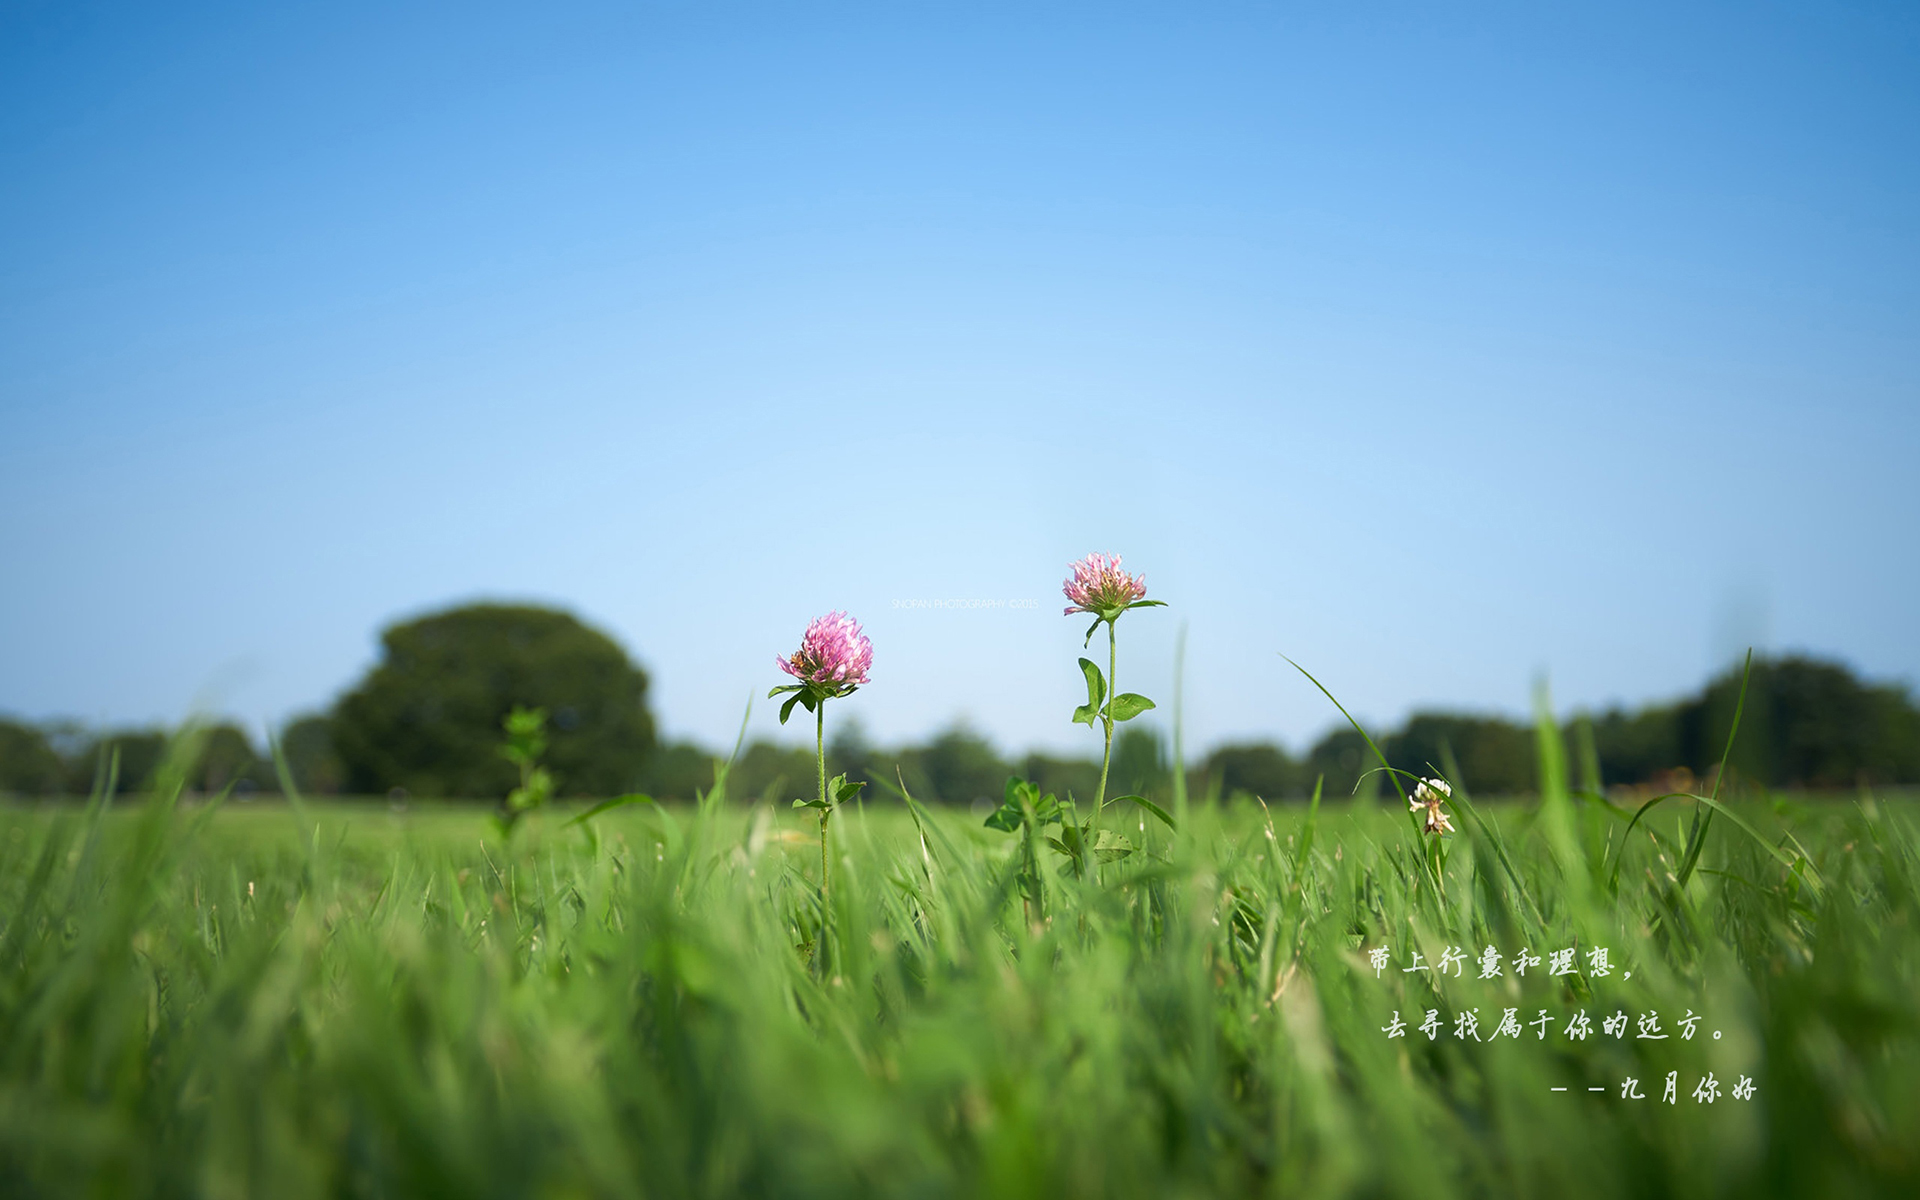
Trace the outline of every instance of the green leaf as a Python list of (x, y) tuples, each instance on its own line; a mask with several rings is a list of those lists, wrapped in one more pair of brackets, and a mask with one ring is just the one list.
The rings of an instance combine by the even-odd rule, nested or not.
[(1095, 854), (1101, 862), (1115, 861), (1126, 857), (1134, 852), (1135, 848), (1128, 838), (1114, 831), (1102, 829), (1095, 840)]
[(1157, 600), (1139, 600), (1130, 603), (1122, 610), (1145, 607), (1157, 607), (1166, 606), (1166, 602)]
[(1164, 809), (1143, 797), (1138, 795), (1128, 795), (1116, 798), (1115, 803), (1130, 801), (1138, 805), (1154, 815), (1170, 829), (1178, 829), (1175, 821)]
[(792, 802), (794, 808), (824, 808), (828, 807), (827, 803), (818, 799), (805, 800), (797, 799)]
[(1133, 718), (1141, 713), (1156, 707), (1153, 701), (1146, 697), (1135, 693), (1123, 693), (1114, 697), (1112, 703), (1109, 707), (1113, 719), (1117, 722), (1123, 722)]
[(835, 777), (829, 787), (829, 794), (832, 795), (836, 804), (843, 804), (851, 801), (857, 797), (862, 789), (866, 786), (864, 781), (848, 782), (843, 774)]
[(1038, 785), (1015, 776), (1009, 776), (1003, 789), (1003, 803), (985, 822), (986, 826), (1012, 832), (1032, 821), (1043, 825), (1059, 820), (1059, 806), (1055, 797), (1050, 794), (1042, 796)]
[(1085, 678), (1089, 702), (1074, 709), (1073, 722), (1092, 726), (1099, 720), (1101, 706), (1106, 696), (1106, 682), (1097, 665), (1085, 658), (1079, 658), (1078, 662)]
[(1090, 644), (1091, 638), (1101, 622), (1101, 618), (1096, 618), (1096, 620), (1091, 624), (1083, 641), (1083, 648)]
[(786, 724), (794, 706), (804, 698), (804, 692), (792, 696), (782, 705), (779, 714), (779, 720), (782, 725)]
[(1088, 694), (1088, 704), (1098, 707), (1106, 697), (1106, 682), (1102, 673), (1095, 663), (1083, 657), (1077, 660), (1085, 678)]
[(1084, 868), (1086, 849), (1086, 832), (1082, 827), (1069, 823), (1062, 823), (1059, 837), (1048, 836), (1047, 841), (1049, 846), (1069, 860), (1077, 871)]
[(787, 693), (805, 690), (807, 685), (803, 684), (776, 686), (768, 692), (768, 698)]
[(1059, 838), (1049, 838), (1049, 843), (1055, 846), (1060, 852), (1077, 861), (1084, 851), (1086, 840), (1085, 828), (1068, 823), (1062, 825)]

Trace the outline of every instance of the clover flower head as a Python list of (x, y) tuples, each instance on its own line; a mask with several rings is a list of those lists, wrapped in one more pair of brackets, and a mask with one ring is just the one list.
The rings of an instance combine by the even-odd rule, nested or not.
[(1063, 593), (1073, 604), (1064, 610), (1064, 615), (1083, 613), (1098, 615), (1118, 609), (1140, 600), (1145, 596), (1144, 575), (1130, 576), (1122, 569), (1120, 556), (1094, 553), (1071, 565), (1072, 574), (1063, 584)]
[(1427, 778), (1419, 781), (1416, 786), (1410, 802), (1412, 808), (1417, 809), (1421, 807), (1437, 805), (1451, 798), (1451, 788), (1443, 779)]
[(1442, 803), (1451, 798), (1451, 788), (1443, 779), (1428, 778), (1418, 781), (1409, 800), (1411, 812), (1426, 811), (1424, 831), (1430, 834), (1455, 832), (1448, 815), (1442, 810)]
[(858, 621), (841, 610), (814, 619), (807, 627), (800, 648), (789, 658), (775, 658), (781, 669), (801, 682), (827, 688), (840, 695), (867, 683), (873, 654), (870, 639), (862, 632)]

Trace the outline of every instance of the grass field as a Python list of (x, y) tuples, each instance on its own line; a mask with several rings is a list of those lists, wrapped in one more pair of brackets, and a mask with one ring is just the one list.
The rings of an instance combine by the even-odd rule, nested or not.
[[(822, 920), (814, 824), (760, 808), (623, 809), (571, 828), (547, 811), (504, 844), (478, 814), (173, 803), (166, 790), (134, 806), (0, 811), (0, 1193), (12, 1196), (1335, 1196), (1836, 1196), (1920, 1194), (1920, 989), (1912, 803), (1872, 797), (1807, 806), (1749, 796), (1698, 828), (1693, 802), (1656, 805), (1624, 838), (1628, 816), (1569, 794), (1550, 766), (1542, 800), (1475, 810), (1460, 796), (1444, 855), (1401, 810), (1170, 803), (1177, 832), (1130, 808), (1124, 830), (1142, 851), (1083, 881), (1061, 873), (1057, 855), (958, 815), (876, 797), (835, 819), (832, 906)], [(1575, 949), (1573, 974), (1513, 973), (1514, 955)], [(1456, 946), (1468, 957), (1444, 973), (1406, 969), (1414, 952), (1433, 965)], [(1493, 1033), (1508, 1008), (1546, 1032)], [(1506, 962), (1500, 977), (1478, 978), (1486, 946)], [(1465, 1010), (1480, 1017), (1479, 1041), (1454, 1033)], [(1583, 1041), (1563, 1032), (1583, 1012), (1594, 1029)], [(1649, 1011), (1668, 1038), (1638, 1036)], [(1719, 1095), (1694, 1098), (1709, 1070)]]

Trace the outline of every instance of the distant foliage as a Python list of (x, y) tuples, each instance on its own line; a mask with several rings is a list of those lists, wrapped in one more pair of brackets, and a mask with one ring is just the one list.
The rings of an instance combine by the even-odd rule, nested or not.
[(204, 793), (216, 793), (229, 788), (239, 792), (251, 792), (272, 786), (274, 773), (271, 763), (261, 760), (246, 732), (233, 724), (221, 723), (206, 730), (201, 752), (188, 780), (190, 787)]
[[(770, 803), (781, 806), (808, 793), (813, 783), (815, 767), (812, 751), (793, 746), (787, 746), (759, 739), (746, 746), (735, 763), (729, 779), (729, 792), (746, 801)], [(658, 791), (654, 794), (680, 799), (691, 798)]]
[(1025, 779), (1034, 782), (1043, 794), (1053, 794), (1063, 799), (1071, 798), (1081, 802), (1094, 795), (1098, 784), (1099, 762), (1086, 759), (1065, 758), (1039, 753), (1027, 755), (1022, 764)]
[[(144, 792), (168, 747), (168, 734), (158, 730), (121, 730), (86, 737), (69, 728), (55, 727), (61, 737), (51, 739), (44, 729), (10, 720), (0, 720), (0, 793), (36, 797), (88, 795), (118, 755), (115, 792), (123, 795)], [(242, 793), (273, 787), (273, 771), (244, 730), (229, 722), (202, 729), (200, 754), (189, 769), (184, 782), (193, 792), (214, 793), (230, 788)], [(62, 754), (59, 742), (69, 743)]]
[(117, 791), (123, 794), (141, 791), (152, 778), (167, 749), (168, 737), (166, 732), (154, 729), (112, 731), (89, 741), (68, 760), (65, 791), (69, 794), (84, 795), (90, 791), (99, 772), (104, 771), (113, 755), (118, 755)]
[(1630, 713), (1615, 708), (1591, 720), (1591, 728), (1604, 782), (1609, 785), (1641, 783), (1689, 762), (1690, 739), (1678, 716), (1680, 705), (1650, 707)]
[(1414, 715), (1400, 731), (1388, 737), (1382, 747), (1390, 762), (1397, 768), (1422, 777), (1445, 769), (1449, 753), (1458, 765), (1458, 773), (1477, 791), (1487, 794), (1513, 795), (1533, 790), (1536, 780), (1534, 731), (1497, 718), (1422, 713)]
[[(1865, 683), (1842, 665), (1795, 656), (1756, 661), (1730, 769), (1743, 779), (1771, 787), (1831, 788), (1920, 782), (1920, 711), (1905, 688)], [(1674, 783), (1703, 777), (1717, 765), (1726, 745), (1741, 682), (1736, 668), (1717, 677), (1697, 696), (1675, 703), (1574, 719), (1565, 730), (1572, 745), (1591, 745), (1602, 785), (1611, 787)], [(1419, 776), (1444, 768), (1450, 754), (1463, 784), (1480, 795), (1531, 793), (1537, 782), (1534, 735), (1529, 727), (1497, 717), (1427, 712), (1415, 714), (1399, 729), (1374, 733), (1393, 767)], [(1373, 760), (1360, 734), (1344, 726), (1327, 735), (1299, 760), (1272, 743), (1236, 743), (1217, 748), (1201, 766), (1202, 778), (1229, 794), (1242, 792), (1268, 799), (1304, 799), (1323, 775), (1326, 795), (1341, 796), (1385, 787), (1378, 775), (1361, 777)]]
[(882, 774), (891, 781), (891, 777), (878, 761), (876, 750), (868, 738), (863, 724), (855, 715), (848, 715), (839, 725), (827, 745), (828, 769), (831, 773), (846, 775), (849, 780), (858, 781), (870, 789), (877, 772)]
[(998, 802), (1007, 776), (1007, 767), (988, 740), (964, 726), (955, 726), (938, 735), (916, 755), (919, 772), (930, 794), (947, 804), (970, 805), (977, 801)]
[[(1920, 712), (1904, 688), (1864, 683), (1839, 664), (1794, 656), (1755, 662), (1730, 768), (1750, 781), (1776, 787), (1830, 788), (1920, 781)], [(1604, 779), (1607, 784), (1640, 783), (1682, 766), (1697, 776), (1712, 768), (1724, 751), (1739, 692), (1740, 672), (1732, 669), (1713, 680), (1701, 695), (1674, 705), (1647, 708), (1632, 714), (1614, 710), (1594, 721), (1594, 739)]]
[[(1751, 780), (1774, 786), (1841, 787), (1920, 780), (1920, 714), (1903, 688), (1864, 684), (1842, 666), (1799, 657), (1756, 663), (1732, 765)], [(1738, 671), (1720, 676), (1696, 705), (1692, 722), (1703, 736), (1688, 748), (1690, 765), (1702, 771), (1723, 751), (1739, 686)]]
[(65, 765), (42, 731), (36, 727), (7, 719), (0, 719), (0, 794), (43, 796), (58, 793), (65, 773)]
[(345, 788), (347, 768), (334, 747), (332, 720), (326, 716), (309, 715), (290, 722), (279, 736), (279, 747), (295, 785), (302, 793), (312, 795), (336, 795)]
[[(643, 675), (612, 642), (561, 613), (480, 606), (391, 629), (388, 657), (332, 714), (303, 716), (285, 727), (277, 741), (298, 788), (311, 795), (385, 793), (397, 785), (418, 796), (457, 796), (496, 801), (517, 783), (515, 769), (497, 755), (501, 720), (517, 702), (546, 706), (553, 749), (546, 759), (561, 796), (610, 796), (638, 790), (663, 799), (688, 800), (712, 787), (715, 760), (728, 752), (686, 741), (654, 748)], [(1920, 710), (1903, 687), (1865, 683), (1842, 665), (1802, 657), (1756, 660), (1731, 768), (1742, 779), (1772, 787), (1840, 788), (1920, 782)], [(906, 784), (917, 798), (961, 807), (999, 799), (1009, 773), (1036, 783), (1042, 793), (1087, 802), (1098, 786), (1099, 760), (1037, 752), (1010, 759), (965, 725), (952, 727), (923, 743), (880, 748), (851, 717), (828, 741), (829, 771), (872, 786)], [(1564, 729), (1570, 749), (1590, 747), (1599, 782), (1606, 787), (1664, 786), (1704, 778), (1720, 760), (1738, 692), (1739, 672), (1729, 671), (1680, 702), (1578, 717)], [(71, 724), (39, 726), (0, 718), (0, 795), (85, 795), (108, 754), (119, 751), (119, 792), (140, 791), (161, 759), (167, 734), (138, 729), (91, 733)], [(1375, 794), (1387, 789), (1360, 734), (1342, 725), (1297, 757), (1273, 742), (1237, 741), (1189, 763), (1189, 788), (1282, 801), (1307, 799), (1321, 776), (1327, 797)], [(1394, 767), (1420, 776), (1444, 769), (1450, 753), (1465, 787), (1477, 795), (1528, 794), (1537, 786), (1533, 731), (1500, 717), (1423, 711), (1375, 736)], [(203, 759), (188, 780), (196, 790), (277, 791), (272, 756), (235, 725), (210, 729)], [(758, 741), (744, 748), (728, 789), (735, 798), (788, 802), (805, 794), (814, 770), (810, 750)], [(1130, 725), (1115, 739), (1114, 794), (1164, 795), (1171, 775), (1162, 733)], [(498, 709), (484, 724), (472, 715)]]
[(641, 785), (654, 748), (654, 724), (647, 706), (647, 677), (610, 638), (565, 613), (534, 607), (482, 604), (458, 608), (390, 627), (382, 636), (383, 658), (360, 684), (340, 700), (332, 716), (331, 742), (344, 768), (347, 791), (379, 794), (398, 787), (420, 797), (499, 798), (518, 784), (518, 770), (496, 752), (503, 720), (516, 705), (546, 709), (551, 743), (544, 759), (560, 795), (616, 795)]
[(1361, 736), (1350, 728), (1340, 727), (1328, 734), (1310, 750), (1293, 797), (1303, 799), (1310, 794), (1315, 779), (1324, 779), (1325, 794), (1341, 796), (1374, 794), (1380, 786), (1379, 776), (1374, 774), (1363, 775), (1373, 764), (1372, 753)]
[(655, 752), (647, 773), (647, 783), (643, 791), (658, 798), (682, 800), (691, 800), (711, 789), (714, 781), (714, 754), (707, 749), (687, 740), (679, 740), (659, 747)]
[(1218, 747), (1208, 760), (1223, 794), (1246, 794), (1276, 799), (1297, 793), (1301, 767), (1280, 748), (1270, 743), (1238, 743)]
[(1170, 767), (1166, 742), (1158, 730), (1146, 725), (1130, 724), (1116, 736), (1109, 792), (1116, 794), (1163, 795), (1170, 781)]

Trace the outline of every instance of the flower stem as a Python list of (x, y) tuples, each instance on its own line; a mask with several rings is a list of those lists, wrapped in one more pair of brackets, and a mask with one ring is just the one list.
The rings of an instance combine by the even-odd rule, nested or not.
[(1090, 843), (1086, 849), (1089, 859), (1089, 866), (1095, 865), (1092, 842), (1097, 841), (1107, 785), (1112, 752), (1113, 732), (1112, 704), (1117, 691), (1117, 641), (1114, 621), (1108, 621), (1110, 658), (1107, 679), (1107, 697), (1103, 711), (1104, 747), (1101, 774), (1096, 796), (1095, 809), (1090, 830)]
[(820, 807), (821, 884), (823, 931), (826, 914), (829, 880), (828, 825), (831, 809), (828, 803), (826, 781), (826, 769), (824, 755), (824, 712), (825, 698), (816, 706), (816, 743)]

